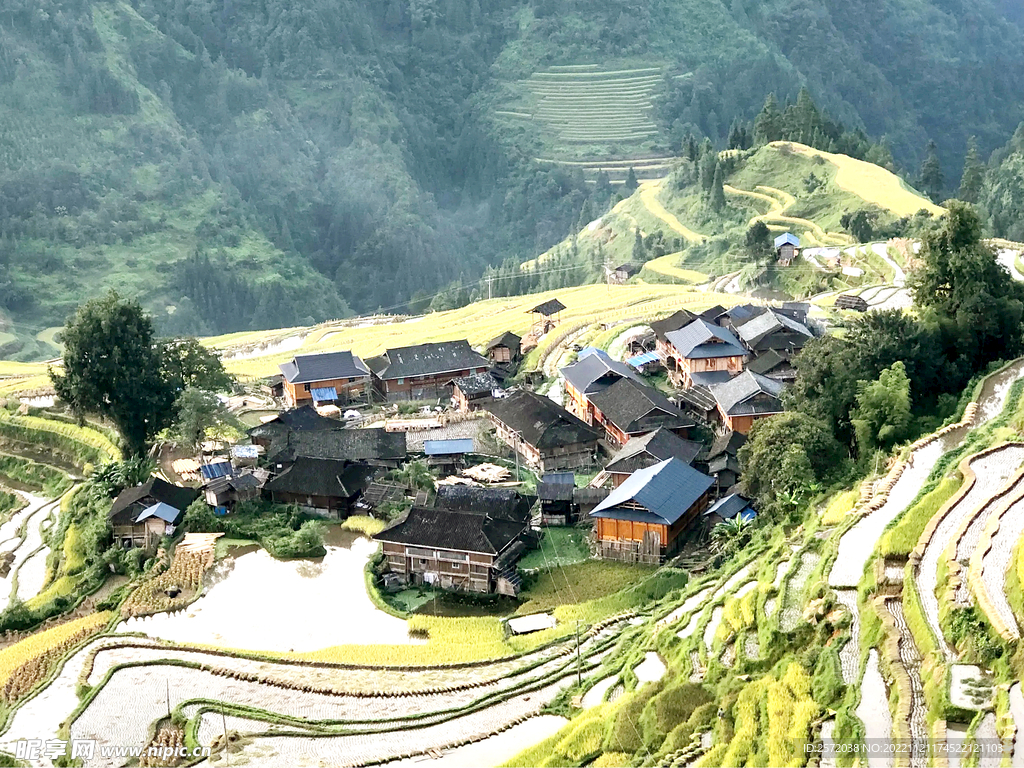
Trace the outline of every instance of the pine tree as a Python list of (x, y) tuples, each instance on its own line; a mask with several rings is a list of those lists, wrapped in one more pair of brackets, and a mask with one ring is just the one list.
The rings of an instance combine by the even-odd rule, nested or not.
[(720, 211), (724, 209), (726, 204), (724, 189), (724, 174), (721, 164), (716, 164), (711, 193), (711, 206), (716, 211)]
[(934, 140), (929, 140), (926, 149), (926, 156), (920, 170), (920, 184), (922, 189), (933, 201), (938, 202), (942, 197), (945, 181), (937, 151), (937, 147)]
[(646, 262), (646, 250), (641, 232), (640, 232), (639, 228), (636, 228), (633, 248), (632, 253), (632, 262), (636, 264), (642, 264)]
[(626, 193), (631, 194), (638, 188), (639, 184), (633, 167), (631, 166), (628, 171), (626, 179), (623, 185), (623, 188)]
[(963, 173), (958, 196), (963, 201), (975, 204), (979, 202), (984, 181), (984, 167), (981, 162), (976, 137), (972, 136), (968, 141), (967, 152), (965, 158)]
[(781, 139), (783, 129), (781, 112), (774, 93), (770, 93), (767, 98), (761, 111), (755, 120), (754, 127), (755, 143), (764, 144)]
[(698, 156), (698, 145), (695, 138), (691, 132), (687, 137), (685, 144), (686, 155), (690, 161), (696, 161)]

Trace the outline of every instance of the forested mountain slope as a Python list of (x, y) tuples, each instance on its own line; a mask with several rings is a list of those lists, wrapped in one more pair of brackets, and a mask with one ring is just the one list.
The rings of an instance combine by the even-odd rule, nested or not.
[[(1021, 118), (1024, 35), (1013, 3), (889, 0), (844, 3), (833, 0), (391, 0), (379, 3), (325, 0), (6, 0), (0, 12), (0, 301), (22, 357), (53, 352), (35, 333), (59, 324), (79, 299), (113, 286), (144, 299), (164, 332), (216, 332), (286, 325), (420, 302), (461, 275), (474, 279), (488, 262), (533, 256), (565, 237), (587, 210), (600, 212), (610, 200), (610, 188), (587, 183), (584, 167), (543, 160), (671, 158), (690, 132), (722, 144), (735, 120), (752, 120), (770, 91), (785, 103), (805, 84), (819, 105), (847, 127), (888, 139), (897, 163), (915, 169), (927, 138), (935, 138), (949, 178), (955, 177), (968, 135), (977, 135), (983, 154), (1004, 143)], [(582, 126), (564, 126), (565, 99), (540, 112), (546, 72), (566, 81), (590, 69), (599, 81), (573, 91), (588, 106)], [(606, 95), (617, 105), (601, 123)]]

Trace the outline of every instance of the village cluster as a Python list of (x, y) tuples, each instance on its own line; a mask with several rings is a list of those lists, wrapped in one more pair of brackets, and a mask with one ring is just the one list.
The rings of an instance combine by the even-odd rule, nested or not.
[[(464, 339), (391, 349), (365, 361), (348, 351), (295, 356), (268, 384), (268, 392), (286, 408), (248, 431), (250, 443), (232, 446), (229, 456), (207, 460), (195, 467), (199, 488), (180, 487), (156, 478), (123, 492), (113, 503), (114, 536), (124, 546), (153, 546), (180, 522), (187, 507), (201, 495), (220, 514), (229, 514), (238, 502), (261, 498), (334, 519), (360, 513), (395, 518), (377, 535), (386, 562), (384, 580), (389, 586), (422, 585), (481, 593), (519, 594), (518, 559), (537, 545), (545, 525), (585, 525), (595, 556), (654, 565), (695, 550), (716, 523), (757, 514), (739, 491), (739, 452), (754, 421), (782, 412), (781, 389), (793, 374), (791, 359), (815, 333), (804, 304), (775, 306), (746, 304), (727, 309), (717, 306), (695, 315), (684, 309), (640, 328), (627, 341), (624, 362), (598, 348), (581, 348), (547, 395), (531, 390), (528, 376), (516, 377), (526, 346), (517, 334), (504, 332), (478, 352)], [(414, 460), (422, 460), (438, 479), (433, 493), (394, 479), (394, 472)], [(563, 305), (555, 298), (534, 309), (540, 319), (530, 342), (556, 328)], [(387, 403), (442, 403), (402, 417)], [(536, 490), (512, 477), (512, 466), (537, 474)], [(371, 424), (382, 408), (393, 416)]]

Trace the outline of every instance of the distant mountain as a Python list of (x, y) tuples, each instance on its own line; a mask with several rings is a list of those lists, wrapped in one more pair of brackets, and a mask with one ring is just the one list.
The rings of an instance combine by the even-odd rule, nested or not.
[(165, 332), (222, 332), (311, 322), (344, 314), (423, 304), (453, 280), (474, 281), (487, 264), (533, 256), (564, 238), (587, 212), (604, 210), (611, 192), (599, 180), (621, 181), (632, 164), (641, 178), (662, 175), (690, 133), (723, 145), (734, 123), (752, 121), (770, 91), (784, 104), (804, 85), (830, 117), (888, 143), (898, 164), (916, 170), (928, 138), (936, 140), (947, 179), (954, 185), (968, 136), (977, 135), (983, 154), (1004, 143), (1023, 117), (1024, 41), (1017, 4), (939, 0), (588, 0), (305, 0), (5, 0), (0, 14), (0, 302), (16, 338), (2, 351), (27, 357), (53, 352), (36, 334), (58, 324), (81, 299), (111, 287), (142, 297)]

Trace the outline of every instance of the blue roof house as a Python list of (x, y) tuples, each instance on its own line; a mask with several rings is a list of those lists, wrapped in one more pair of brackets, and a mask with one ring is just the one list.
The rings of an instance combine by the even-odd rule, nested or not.
[(678, 550), (682, 540), (681, 534), (707, 509), (714, 480), (673, 457), (652, 466), (636, 471), (592, 510), (600, 557), (630, 562), (659, 563)]
[(783, 266), (788, 266), (796, 256), (797, 250), (800, 246), (799, 238), (791, 233), (787, 232), (775, 238), (774, 244), (779, 263)]

